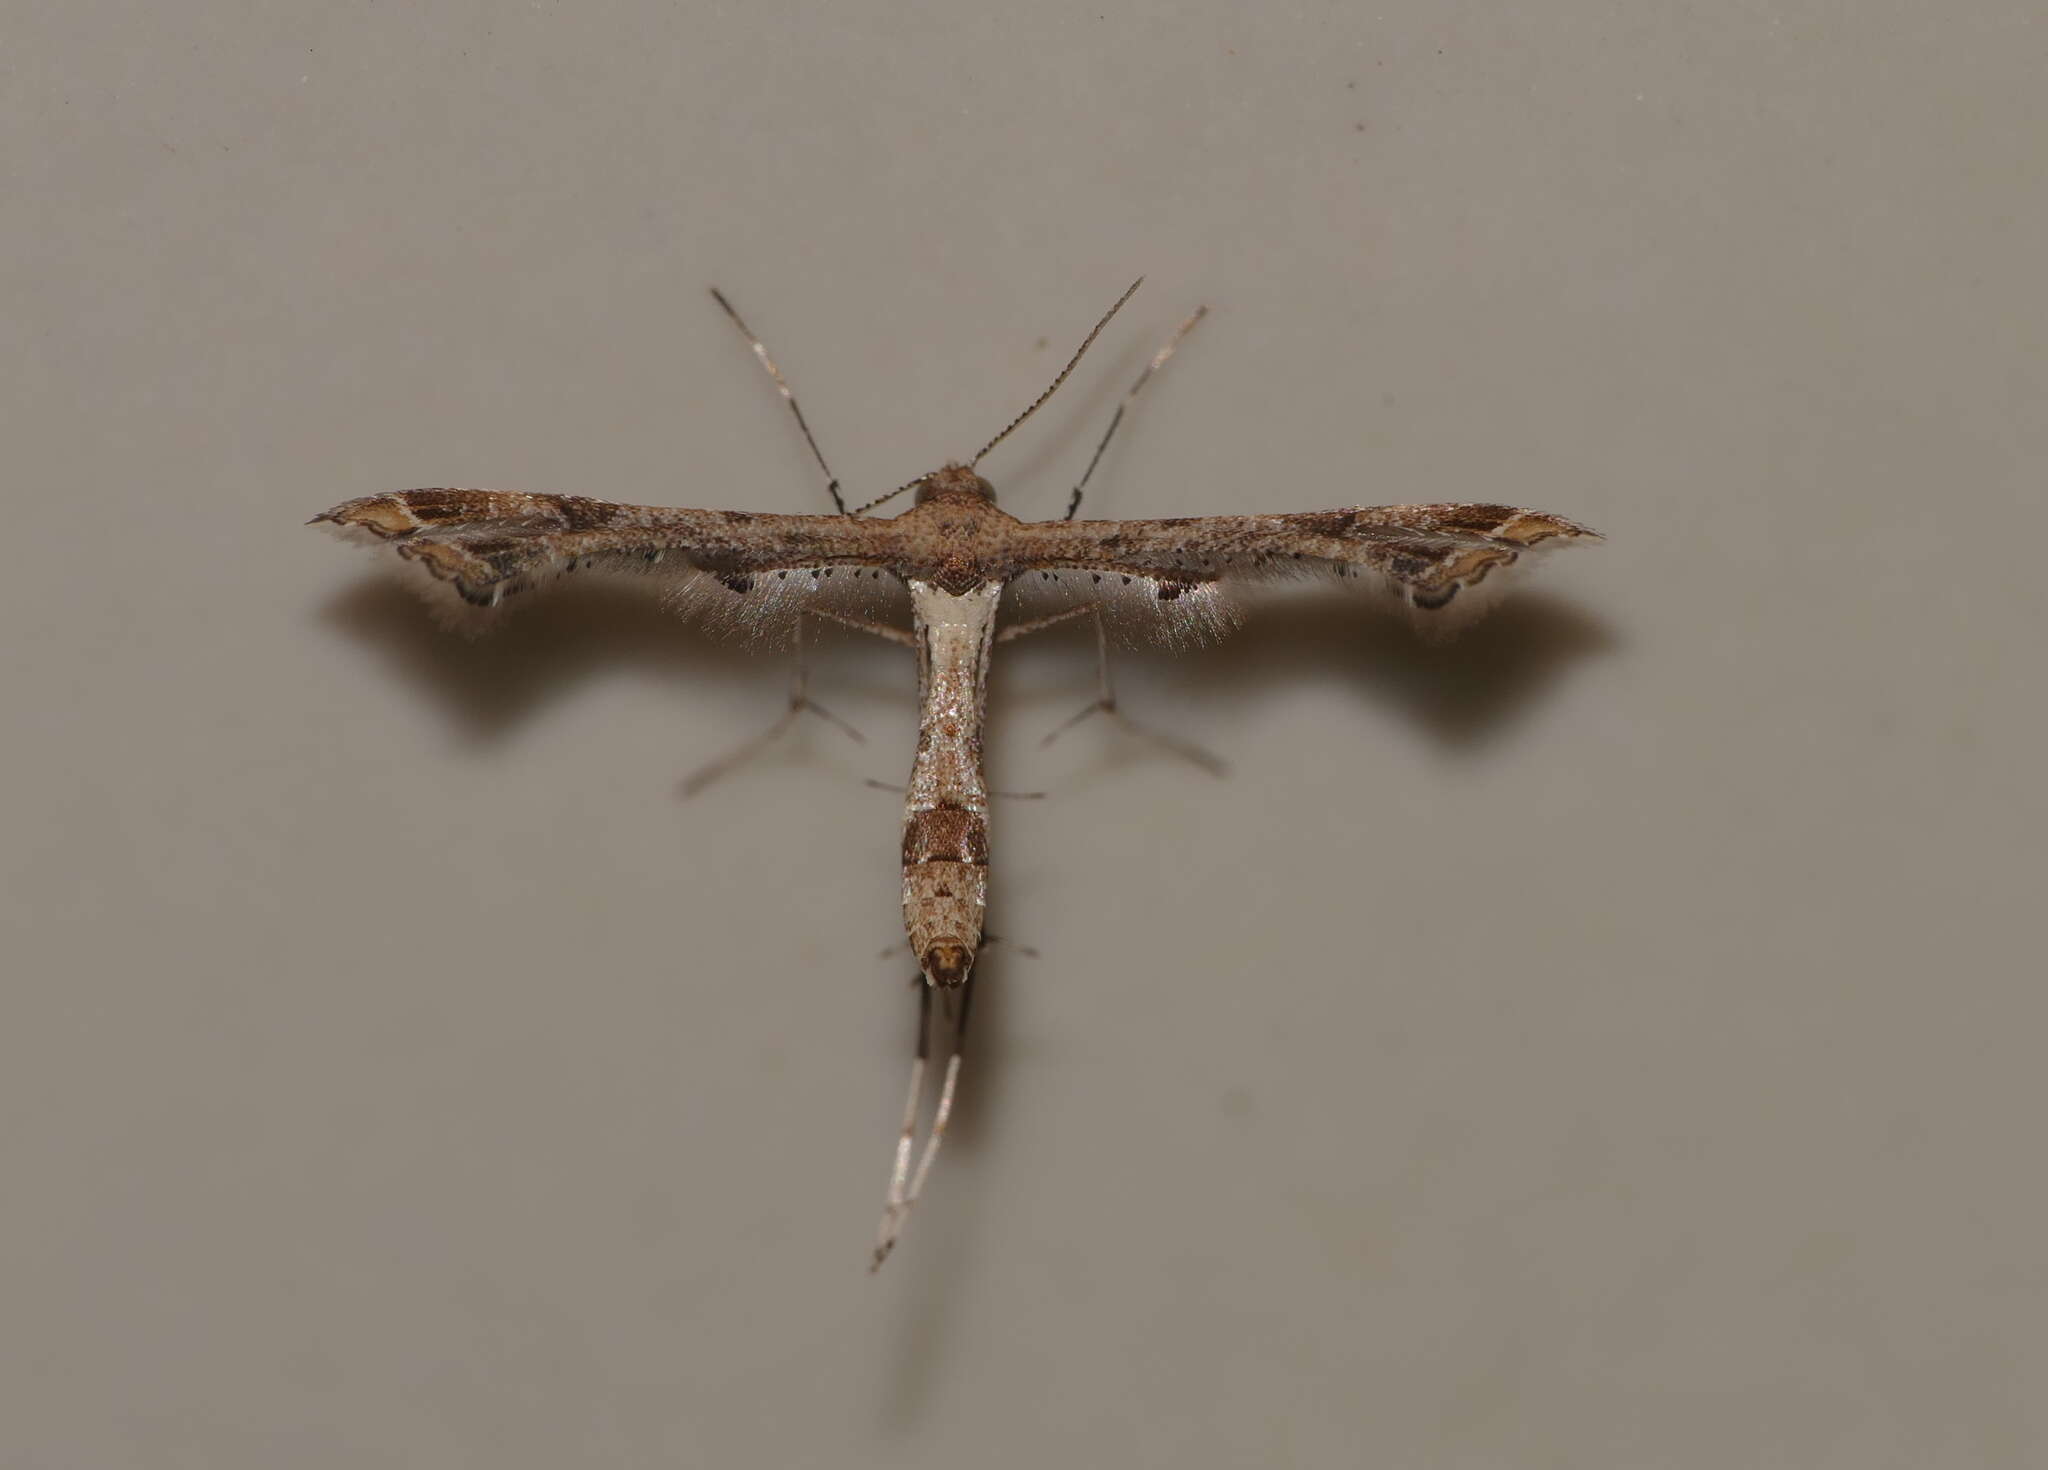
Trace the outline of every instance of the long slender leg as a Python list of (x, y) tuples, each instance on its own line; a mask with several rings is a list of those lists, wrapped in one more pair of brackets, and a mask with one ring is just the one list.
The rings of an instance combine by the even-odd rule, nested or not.
[(1161, 347), (1131, 386), (1119, 404), (1083, 475), (1074, 488), (1063, 519), (1073, 520), (1080, 506), (1085, 486), (1121, 424), (1127, 411), (1154, 374), (1169, 359), (1183, 339), (1206, 314), (1207, 306), (1201, 306), (1180, 325), (1166, 343)]
[(905, 1216), (920, 1197), (947, 1131), (956, 1095), (969, 1013), (975, 987), (975, 977), (972, 970), (961, 988), (952, 1030), (952, 1041), (931, 1128), (903, 1204)]
[(830, 469), (784, 376), (770, 357), (763, 343), (746, 324), (719, 288), (711, 287), (710, 293), (746, 339), (757, 358), (771, 377), (790, 409), (814, 458), (827, 479), (827, 492), (840, 515), (848, 514), (848, 509), (841, 495), (840, 482)]
[(909, 647), (916, 647), (916, 639), (910, 630), (886, 623), (821, 607), (806, 609), (807, 615), (831, 621), (848, 628)]
[[(1220, 778), (1228, 772), (1226, 762), (1200, 746), (1134, 721), (1119, 710), (1110, 677), (1105, 630), (1098, 605), (1084, 604), (1007, 626), (998, 632), (997, 641), (1006, 641), (1049, 628), (1085, 615), (1093, 615), (1098, 653), (1098, 698), (1045, 737), (1040, 747), (1049, 746), (1062, 734), (1098, 712), (1106, 715), (1127, 732), (1148, 741)], [(1164, 365), (1190, 331), (1208, 312), (1204, 305), (1184, 320), (1148, 363), (1121, 399), (1081, 478), (1074, 487), (1063, 520), (1075, 519), (1086, 487), (1129, 410), (1151, 378)]]
[(869, 1270), (878, 1270), (893, 1249), (927, 1181), (948, 1128), (955, 1101), (970, 1006), (976, 980), (971, 970), (953, 1009), (950, 1050), (932, 1122), (914, 1171), (909, 1167), (915, 1141), (915, 1125), (930, 1053), (931, 987), (920, 979), (920, 1008), (918, 1038), (904, 1125), (894, 1157), (888, 1191)]
[(1132, 719), (1120, 710), (1110, 676), (1105, 627), (1098, 607), (1091, 603), (1025, 622), (1014, 624), (997, 635), (999, 639), (1035, 632), (1085, 614), (1093, 616), (1098, 656), (1098, 697), (1042, 739), (1041, 748), (1049, 746), (1063, 734), (1100, 712), (1124, 730), (1220, 778), (1228, 773), (1227, 762), (1201, 746)]
[(1079, 617), (1094, 614), (1099, 617), (1099, 610), (1092, 604), (1084, 603), (1057, 612), (1019, 622), (1009, 624), (997, 631), (996, 642), (1005, 642), (1059, 625)]
[[(680, 785), (680, 795), (687, 800), (759, 754), (791, 729), (801, 714), (808, 711), (845, 732), (857, 742), (864, 743), (866, 739), (857, 729), (810, 698), (807, 693), (808, 666), (803, 636), (804, 617), (817, 615), (809, 610), (796, 621), (797, 662), (787, 709), (768, 728), (689, 774)], [(844, 623), (851, 621), (845, 618), (834, 618)], [(875, 624), (879, 630), (888, 625)]]
[(907, 1210), (907, 1191), (917, 1126), (929, 1056), (931, 1013), (931, 988), (920, 974), (915, 981), (919, 994), (918, 1017), (913, 1059), (902, 1124), (894, 1155), (883, 1215), (870, 1269), (878, 1268), (887, 1255), (900, 1231), (903, 1215)]

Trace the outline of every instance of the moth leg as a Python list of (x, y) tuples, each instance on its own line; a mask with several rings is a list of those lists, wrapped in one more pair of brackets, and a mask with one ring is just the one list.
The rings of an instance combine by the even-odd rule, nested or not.
[(1153, 375), (1164, 365), (1188, 333), (1206, 315), (1207, 307), (1201, 306), (1183, 322), (1149, 362), (1119, 403), (1081, 478), (1072, 491), (1063, 519), (1070, 521), (1076, 517), (1087, 484), (1129, 410)]
[(902, 1124), (895, 1149), (882, 1218), (869, 1270), (877, 1270), (887, 1256), (901, 1230), (903, 1214), (907, 1211), (907, 1190), (929, 1055), (931, 988), (920, 974), (915, 981), (919, 998), (914, 1052)]
[(868, 634), (908, 647), (916, 647), (916, 639), (910, 630), (876, 620), (822, 608), (806, 609), (807, 615), (832, 621), (850, 629)]
[(865, 743), (865, 738), (857, 729), (810, 698), (807, 693), (808, 664), (803, 637), (803, 617), (816, 615), (811, 609), (797, 619), (796, 629), (797, 661), (787, 708), (767, 729), (688, 775), (680, 785), (680, 795), (685, 799), (692, 797), (759, 754), (793, 727), (800, 715), (807, 711), (843, 731), (858, 743)]
[(1099, 613), (1093, 605), (1085, 603), (1046, 615), (1007, 625), (996, 632), (995, 642), (1004, 642), (1044, 630), (1092, 613), (1099, 617)]
[(1003, 936), (985, 932), (980, 947), (984, 950), (994, 945), (1003, 944), (1017, 954), (1034, 959), (1040, 958), (1040, 952), (1035, 948), (1017, 941), (1007, 939)]
[(886, 1201), (869, 1270), (878, 1270), (895, 1246), (929, 1176), (946, 1133), (955, 1102), (968, 1016), (976, 975), (971, 969), (952, 1009), (951, 1044), (932, 1122), (914, 1171), (909, 1166), (915, 1143), (915, 1127), (930, 1055), (932, 987), (919, 977), (920, 996), (918, 1034), (903, 1128), (897, 1143)]
[(1227, 763), (1204, 747), (1134, 720), (1120, 710), (1110, 676), (1106, 635), (1099, 609), (1091, 605), (1081, 610), (1093, 613), (1098, 655), (1098, 697), (1043, 738), (1039, 748), (1049, 747), (1062, 735), (1096, 714), (1103, 714), (1127, 733), (1154, 745), (1198, 767), (1213, 776), (1220, 778), (1228, 774)]

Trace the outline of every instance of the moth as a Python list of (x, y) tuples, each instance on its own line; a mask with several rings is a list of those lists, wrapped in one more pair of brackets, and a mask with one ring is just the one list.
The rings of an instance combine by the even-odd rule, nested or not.
[[(910, 1087), (870, 1266), (887, 1259), (925, 1185), (953, 1108), (977, 956), (987, 940), (990, 792), (983, 773), (982, 738), (990, 660), (995, 644), (1082, 617), (1094, 621), (1099, 655), (1106, 658), (1105, 623), (1170, 642), (1219, 636), (1235, 619), (1226, 593), (1237, 585), (1311, 577), (1375, 588), (1405, 607), (1426, 630), (1467, 616), (1529, 552), (1598, 535), (1563, 516), (1497, 504), (1445, 503), (1141, 520), (1077, 520), (1084, 489), (1133, 401), (1204, 311), (1185, 320), (1124, 395), (1059, 520), (1024, 521), (1003, 510), (977, 466), (1055, 393), (1141, 282), (1134, 282), (1099, 320), (1049, 386), (981, 449), (850, 510), (782, 373), (722, 293), (712, 292), (780, 390), (825, 478), (836, 513), (808, 515), (634, 505), (564, 494), (431, 487), (352, 499), (312, 518), (355, 539), (389, 548), (451, 612), (485, 615), (567, 576), (587, 571), (659, 575), (675, 610), (762, 639), (781, 633), (801, 647), (805, 619), (824, 618), (915, 650), (921, 715), (902, 819), (902, 914), (918, 970), (919, 1015)], [(916, 1146), (932, 1046), (934, 995), (950, 1023), (946, 1067), (921, 1152)], [(800, 663), (789, 710), (764, 736), (690, 780), (687, 791), (723, 773), (810, 708)], [(1103, 663), (1099, 699), (1081, 712), (1118, 714)], [(887, 519), (869, 512), (907, 493), (911, 508)]]

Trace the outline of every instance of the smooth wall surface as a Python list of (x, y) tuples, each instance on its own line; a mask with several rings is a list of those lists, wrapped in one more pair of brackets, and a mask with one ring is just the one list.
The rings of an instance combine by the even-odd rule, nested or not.
[[(12, 1467), (1367, 1465), (1371, 1466), (2038, 1466), (2046, 1439), (2040, 781), (2048, 27), (2033, 4), (1162, 6), (267, 5), (11, 6), (0, 54), (6, 516), (0, 1147), (0, 1462)], [(984, 466), (1019, 514), (1055, 516), (1125, 384), (1195, 304), (1213, 307), (1097, 472), (1093, 514), (1151, 515), (1498, 499), (1583, 518), (1611, 540), (1557, 557), (1481, 628), (1441, 649), (1342, 596), (1281, 598), (1223, 646), (1118, 657), (1124, 707), (1231, 762), (1222, 781), (1095, 721), (1039, 748), (1093, 687), (1078, 629), (1002, 649), (992, 758), (996, 811), (996, 930), (982, 991), (958, 1135), (896, 1260), (866, 1276), (914, 1007), (897, 938), (897, 802), (914, 725), (908, 657), (846, 634), (819, 648), (813, 688), (867, 743), (817, 725), (689, 803), (677, 778), (775, 718), (788, 657), (708, 640), (634, 588), (576, 587), (467, 644), (306, 517), (383, 488), (472, 484), (756, 510), (822, 510), (820, 480), (775, 394), (704, 290), (727, 289), (791, 375), (835, 470), (862, 496), (969, 453), (1036, 393), (1102, 308), (1140, 271), (1148, 282), (1058, 400)]]

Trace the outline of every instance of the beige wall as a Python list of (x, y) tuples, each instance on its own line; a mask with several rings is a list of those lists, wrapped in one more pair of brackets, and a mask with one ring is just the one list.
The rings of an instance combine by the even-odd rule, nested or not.
[[(1871, 1467), (2041, 1463), (2043, 1340), (2041, 782), (2046, 29), (2025, 4), (1012, 6), (258, 6), (32, 7), (2, 49), (6, 747), (0, 1071), (0, 1463), (28, 1467), (1217, 1465)], [(1283, 600), (1223, 647), (1118, 662), (1126, 707), (1228, 757), (1220, 783), (1091, 726), (1039, 751), (1092, 679), (1081, 634), (1003, 649), (994, 783), (1052, 795), (997, 810), (995, 929), (1041, 953), (990, 955), (958, 1144), (888, 1271), (864, 1274), (912, 1018), (896, 935), (894, 781), (909, 765), (912, 671), (899, 650), (828, 639), (815, 688), (869, 743), (818, 729), (686, 806), (673, 782), (779, 710), (786, 662), (704, 639), (632, 591), (582, 588), (469, 645), (300, 521), (344, 497), (408, 485), (487, 485), (758, 510), (824, 507), (802, 444), (703, 287), (723, 285), (775, 348), (840, 475), (865, 495), (968, 452), (1026, 401), (1117, 289), (1150, 279), (1060, 400), (985, 466), (1014, 511), (1055, 515), (1120, 389), (1186, 310), (1213, 306), (1097, 477), (1095, 514), (1147, 516), (1452, 498), (1523, 502), (1603, 528), (1463, 642), (1437, 650), (1340, 598)]]

